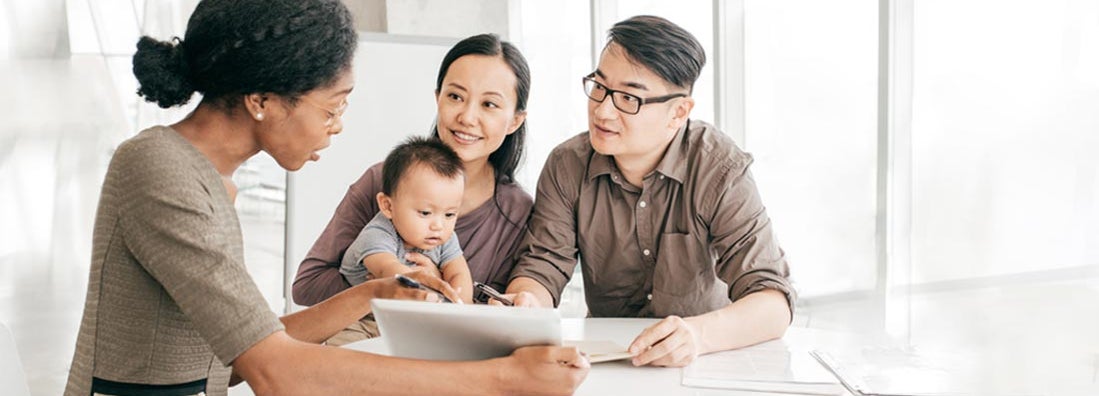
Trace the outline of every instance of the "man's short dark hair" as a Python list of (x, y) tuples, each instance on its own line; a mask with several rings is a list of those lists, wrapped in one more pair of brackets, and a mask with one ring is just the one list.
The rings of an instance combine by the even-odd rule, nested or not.
[(624, 49), (629, 58), (649, 69), (673, 85), (692, 91), (695, 82), (698, 78), (706, 61), (706, 57), (703, 47), (694, 36), (679, 26), (661, 17), (643, 15), (633, 17), (615, 24), (608, 32), (608, 46), (612, 43), (616, 43)]
[(449, 178), (455, 178), (463, 175), (463, 164), (460, 158), (452, 149), (437, 138), (413, 136), (397, 146), (388, 154), (383, 165), (383, 187), (382, 192), (389, 196), (393, 196), (403, 176), (414, 164), (423, 164), (428, 166), (435, 172), (441, 176)]

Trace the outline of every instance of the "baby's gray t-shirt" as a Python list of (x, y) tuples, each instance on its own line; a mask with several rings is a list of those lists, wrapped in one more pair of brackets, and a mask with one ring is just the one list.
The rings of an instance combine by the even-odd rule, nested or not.
[[(390, 219), (378, 212), (370, 222), (366, 225), (346, 251), (341, 262), (340, 272), (352, 286), (362, 283), (371, 278), (369, 272), (362, 263), (363, 258), (378, 253), (390, 253), (395, 255), (403, 264), (411, 266), (415, 264), (405, 260), (404, 256), (408, 251)], [(412, 249), (412, 252), (422, 253), (439, 266), (440, 271), (448, 262), (463, 255), (456, 233), (440, 246), (430, 250)]]

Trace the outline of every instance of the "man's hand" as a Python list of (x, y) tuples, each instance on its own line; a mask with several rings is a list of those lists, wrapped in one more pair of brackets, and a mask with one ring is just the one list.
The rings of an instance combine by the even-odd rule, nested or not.
[(700, 354), (699, 330), (689, 321), (677, 316), (669, 316), (641, 332), (629, 347), (629, 353), (636, 355), (631, 362), (636, 366), (651, 364), (656, 366), (681, 367), (688, 365)]
[(516, 307), (533, 307), (537, 308), (544, 307), (552, 308), (554, 304), (553, 299), (548, 290), (540, 283), (528, 277), (517, 277), (509, 283), (505, 297), (510, 299)]
[(460, 304), (464, 302), (461, 296), (460, 290), (457, 290), (448, 283), (438, 277), (419, 270), (415, 270), (402, 275), (413, 279), (417, 281), (422, 285), (438, 291), (451, 301)]
[[(541, 301), (532, 293), (524, 291), (518, 293), (504, 294), (502, 296), (512, 301), (514, 307), (531, 307), (538, 308), (543, 307)], [(488, 304), (493, 305), (503, 306), (502, 303), (494, 299), (489, 299)]]

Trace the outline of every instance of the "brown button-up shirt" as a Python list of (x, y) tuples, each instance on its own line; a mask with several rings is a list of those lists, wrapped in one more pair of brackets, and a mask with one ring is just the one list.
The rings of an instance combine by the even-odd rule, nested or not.
[(641, 188), (628, 184), (611, 157), (595, 153), (585, 132), (558, 146), (550, 155), (539, 179), (534, 210), (511, 277), (530, 277), (545, 286), (558, 304), (561, 293), (580, 257), (588, 307), (592, 316), (644, 317), (693, 316), (719, 309), (748, 294), (767, 288), (784, 292), (792, 312), (795, 293), (788, 280), (789, 269), (748, 168), (753, 158), (738, 148), (733, 141), (710, 124), (692, 120), (674, 138), (655, 170), (644, 177)]

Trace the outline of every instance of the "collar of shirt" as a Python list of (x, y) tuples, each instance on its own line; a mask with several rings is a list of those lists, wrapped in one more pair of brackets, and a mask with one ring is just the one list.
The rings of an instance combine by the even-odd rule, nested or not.
[[(691, 125), (689, 119), (673, 138), (661, 160), (653, 170), (680, 183), (685, 179), (687, 171), (687, 163), (684, 159), (687, 151), (687, 131)], [(593, 152), (593, 157), (587, 169), (587, 177), (589, 181), (603, 175), (612, 175), (618, 172), (612, 157)]]

